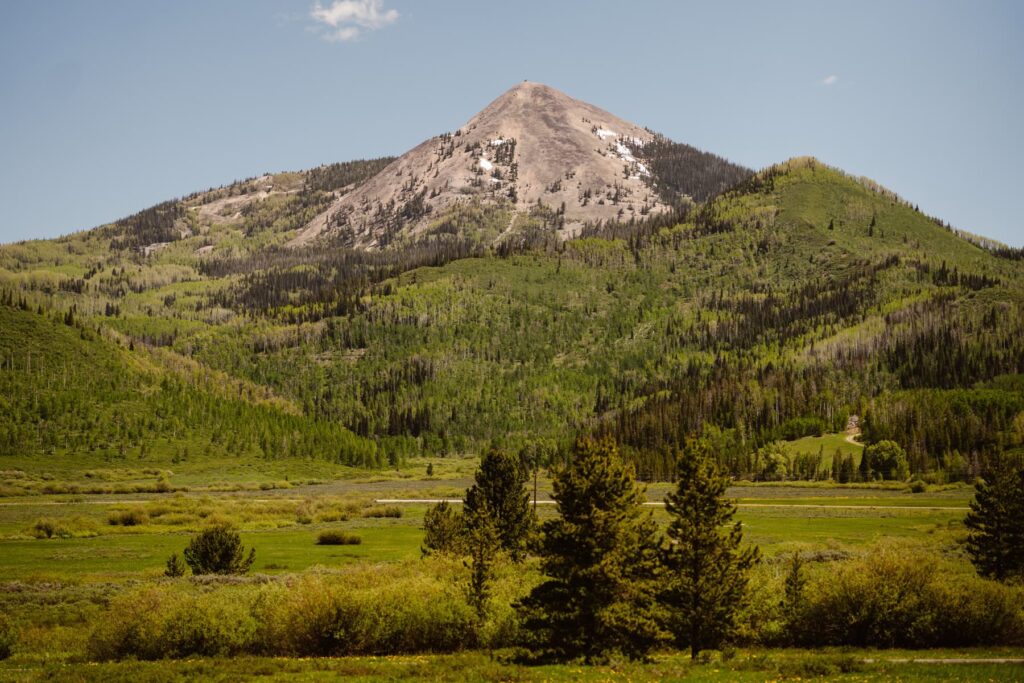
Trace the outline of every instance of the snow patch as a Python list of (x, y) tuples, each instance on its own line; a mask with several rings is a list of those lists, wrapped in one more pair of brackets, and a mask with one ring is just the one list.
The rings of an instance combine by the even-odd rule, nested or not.
[(493, 169), (493, 163), (485, 158), (481, 157), (479, 160), (479, 167), (485, 171), (489, 171)]
[[(635, 144), (639, 142), (637, 138), (624, 138), (616, 140), (615, 147), (615, 152), (620, 159), (630, 165), (631, 170), (635, 172), (630, 179), (638, 179), (642, 176), (649, 176), (650, 172), (645, 165), (636, 159), (631, 150), (623, 141), (630, 141)], [(608, 153), (614, 158), (615, 154)]]
[(620, 142), (616, 142), (616, 150), (620, 158), (626, 161), (633, 162), (635, 161), (635, 157), (632, 154), (629, 148)]
[(490, 145), (493, 146), (499, 146), (508, 142), (504, 139), (500, 138), (496, 138), (496, 139), (490, 141)]
[(617, 133), (609, 129), (599, 128), (595, 133), (599, 138), (603, 140), (609, 137), (617, 137)]

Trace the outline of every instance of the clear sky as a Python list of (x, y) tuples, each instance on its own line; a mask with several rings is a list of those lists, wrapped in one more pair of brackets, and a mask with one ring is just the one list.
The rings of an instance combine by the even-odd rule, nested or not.
[(867, 1), (839, 2), (612, 1), (314, 0), (6, 0), (0, 3), (0, 242), (58, 235), (108, 222), (165, 199), (269, 171), (303, 169), (328, 162), (401, 153), (431, 135), (454, 129), (509, 87), (524, 79), (542, 82), (669, 136), (756, 168), (806, 153), (854, 174), (870, 176), (953, 225), (1019, 246), (1024, 243), (1019, 193), (1024, 189), (1024, 2)]

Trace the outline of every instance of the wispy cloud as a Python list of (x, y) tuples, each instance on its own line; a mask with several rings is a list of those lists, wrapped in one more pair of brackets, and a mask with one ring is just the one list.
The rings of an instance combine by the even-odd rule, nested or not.
[(314, 5), (310, 15), (320, 25), (321, 33), (326, 39), (336, 41), (350, 41), (356, 39), (365, 31), (377, 30), (393, 23), (399, 19), (398, 10), (390, 9), (386, 10), (383, 6), (383, 0), (334, 0), (325, 6), (318, 2)]
[(838, 79), (838, 75), (832, 74), (825, 77), (821, 82), (822, 85), (827, 86), (831, 86), (837, 83)]

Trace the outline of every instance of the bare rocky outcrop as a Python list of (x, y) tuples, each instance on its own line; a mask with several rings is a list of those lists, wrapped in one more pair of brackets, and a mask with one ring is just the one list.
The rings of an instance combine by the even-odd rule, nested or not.
[(324, 236), (350, 245), (369, 248), (381, 247), (399, 237), (419, 234), (451, 205), (473, 198), (484, 202), (509, 203), (522, 212), (539, 203), (560, 213), (562, 236), (573, 236), (587, 221), (626, 219), (666, 208), (644, 180), (649, 171), (633, 152), (655, 137), (649, 131), (545, 85), (525, 81), (501, 95), (458, 130), (432, 138), (412, 149), (353, 191), (338, 198), (303, 229), (291, 244), (305, 244)]

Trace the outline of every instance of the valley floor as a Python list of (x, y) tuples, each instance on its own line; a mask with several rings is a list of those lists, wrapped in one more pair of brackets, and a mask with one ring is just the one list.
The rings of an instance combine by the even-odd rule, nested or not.
[[(117, 598), (148, 586), (160, 591), (174, 585), (196, 591), (217, 590), (213, 583), (162, 577), (167, 556), (184, 548), (190, 535), (213, 519), (229, 520), (241, 529), (245, 545), (257, 548), (253, 575), (243, 580), (257, 585), (320, 576), (390, 575), (407, 578), (426, 571), (444, 577), (444, 566), (424, 569), (420, 559), (423, 515), (429, 504), (381, 502), (386, 500), (461, 498), (479, 461), (474, 457), (414, 459), (398, 470), (374, 472), (311, 465), (284, 472), (282, 462), (241, 472), (221, 467), (225, 480), (212, 487), (199, 484), (218, 464), (197, 458), (179, 466), (170, 480), (179, 491), (159, 493), (146, 490), (148, 471), (98, 465), (87, 471), (58, 471), (11, 460), (3, 466), (4, 495), (0, 495), (0, 608), (20, 630), (12, 657), (0, 663), (0, 680), (144, 681), (207, 680), (400, 680), (622, 680), (761, 681), (823, 677), (848, 681), (931, 680), (939, 681), (1024, 680), (1024, 650), (1003, 648), (911, 651), (741, 649), (725, 658), (714, 652), (707, 663), (692, 664), (684, 653), (661, 653), (649, 663), (528, 667), (508, 662), (508, 651), (375, 657), (307, 658), (190, 658), (185, 660), (90, 662), (86, 651), (91, 632)], [(832, 561), (855, 556), (880, 544), (900, 544), (950, 557), (956, 570), (973, 573), (962, 552), (963, 520), (973, 490), (967, 486), (939, 487), (917, 494), (895, 487), (739, 484), (728, 491), (738, 503), (746, 541), (762, 547), (764, 580), (779, 581), (787, 554), (805, 553), (820, 572), (827, 572)], [(317, 534), (330, 528), (360, 535), (360, 545), (317, 545)], [(654, 483), (647, 488), (648, 501), (659, 502), (670, 486)], [(538, 480), (538, 499), (550, 500), (550, 482)], [(659, 524), (668, 521), (663, 508), (650, 508)], [(541, 518), (555, 514), (553, 505), (539, 505)]]

